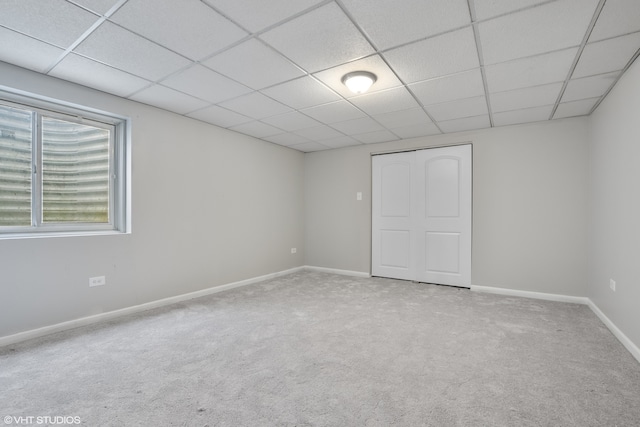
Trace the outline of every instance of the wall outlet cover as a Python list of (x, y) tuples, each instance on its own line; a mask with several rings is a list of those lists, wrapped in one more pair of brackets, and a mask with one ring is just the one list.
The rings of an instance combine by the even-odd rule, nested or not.
[(93, 277), (89, 278), (89, 286), (92, 287), (104, 285), (106, 284), (106, 277), (104, 276), (99, 276), (97, 277)]

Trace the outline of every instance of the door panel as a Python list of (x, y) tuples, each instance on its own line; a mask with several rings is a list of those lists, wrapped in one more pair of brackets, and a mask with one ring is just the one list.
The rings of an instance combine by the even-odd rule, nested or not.
[(427, 232), (425, 235), (425, 262), (427, 274), (460, 274), (460, 233)]
[(395, 162), (390, 164), (381, 165), (381, 175), (380, 184), (381, 188), (380, 203), (380, 214), (384, 217), (403, 217), (407, 218), (411, 215), (410, 211), (411, 199), (410, 193), (411, 189), (411, 165), (406, 162)]
[(380, 263), (382, 267), (399, 268), (408, 269), (410, 265), (410, 257), (411, 253), (410, 246), (410, 232), (407, 230), (380, 230), (380, 242), (381, 248)]
[(418, 212), (414, 230), (420, 239), (417, 245), (419, 258), (415, 280), (423, 282), (461, 286), (470, 286), (471, 280), (471, 145), (456, 146), (416, 151), (416, 156), (418, 167), (415, 171), (417, 191), (423, 195), (424, 202), (417, 205)]
[(413, 168), (413, 159), (411, 153), (400, 153), (392, 157), (382, 156), (375, 156), (372, 160), (372, 192), (377, 195), (372, 202), (372, 274), (376, 276), (389, 277), (411, 280), (414, 274), (415, 264), (413, 257), (415, 242), (415, 237), (411, 231), (412, 227), (412, 202), (413, 198), (411, 181)]
[(455, 158), (445, 157), (430, 159), (425, 163), (426, 211), (427, 217), (458, 217), (459, 213), (460, 191), (459, 160)]

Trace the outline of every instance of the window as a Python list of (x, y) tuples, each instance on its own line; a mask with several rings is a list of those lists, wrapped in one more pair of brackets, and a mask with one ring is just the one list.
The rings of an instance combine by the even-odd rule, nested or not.
[(0, 91), (0, 238), (40, 235), (121, 232), (127, 232), (127, 151), (128, 121), (124, 118), (79, 107)]

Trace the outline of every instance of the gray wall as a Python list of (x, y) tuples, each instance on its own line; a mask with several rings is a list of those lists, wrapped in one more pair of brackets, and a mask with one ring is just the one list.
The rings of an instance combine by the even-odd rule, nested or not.
[[(640, 150), (640, 62), (636, 62), (626, 73), (591, 117), (591, 153), (590, 172), (591, 202), (590, 243), (589, 296), (603, 312), (636, 346), (640, 346)], [(616, 280), (616, 292), (609, 288), (609, 279)]]
[[(370, 153), (470, 142), (474, 143), (474, 185), (473, 284), (590, 297), (636, 345), (640, 342), (640, 282), (640, 225), (639, 175), (640, 139), (640, 65), (631, 68), (592, 117), (564, 120), (348, 148), (305, 155), (163, 111), (0, 63), (0, 84), (133, 117), (133, 231), (131, 235), (0, 240), (0, 332), (2, 336), (300, 266), (307, 265), (365, 272), (370, 271)], [(88, 277), (106, 274), (107, 286), (88, 288)], [(617, 280), (617, 293), (608, 290), (609, 277)], [(356, 201), (357, 191), (363, 192), (364, 201)], [(289, 248), (298, 247), (298, 254), (291, 255)]]
[[(303, 206), (303, 154), (157, 109), (0, 63), (0, 85), (11, 87), (132, 117), (133, 203), (132, 234), (88, 237), (38, 238), (0, 241), (0, 337), (27, 330), (284, 270), (303, 265), (304, 255)], [(88, 288), (88, 277), (106, 275), (107, 286)], [(298, 254), (290, 254), (290, 247), (298, 247)]]
[[(311, 153), (305, 156), (305, 199), (306, 261), (307, 265), (363, 272), (370, 272), (370, 253), (371, 153), (415, 147), (425, 147), (469, 142), (473, 143), (473, 215), (472, 284), (575, 296), (586, 296), (587, 248), (588, 167), (587, 118), (579, 118), (448, 135)], [(363, 201), (355, 201), (358, 190), (363, 192)]]

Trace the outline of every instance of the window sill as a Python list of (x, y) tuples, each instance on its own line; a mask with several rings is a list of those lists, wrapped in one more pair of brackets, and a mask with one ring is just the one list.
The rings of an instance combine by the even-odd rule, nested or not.
[(25, 233), (12, 233), (0, 234), (0, 240), (14, 240), (25, 239), (44, 238), (67, 237), (84, 237), (95, 236), (118, 235), (128, 235), (132, 233), (129, 231), (123, 232), (116, 230), (97, 230), (93, 231), (63, 231), (55, 232), (57, 231)]

